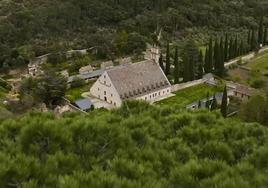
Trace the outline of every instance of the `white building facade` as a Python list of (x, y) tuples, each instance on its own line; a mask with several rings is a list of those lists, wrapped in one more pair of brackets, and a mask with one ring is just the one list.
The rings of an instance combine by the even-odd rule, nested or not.
[(90, 93), (94, 96), (116, 107), (120, 107), (123, 101), (128, 100), (143, 100), (147, 101), (151, 103), (170, 94), (171, 92), (171, 85), (168, 80), (164, 73), (160, 67), (155, 61), (151, 60), (147, 60), (142, 62), (119, 66), (113, 68), (105, 71), (99, 78), (95, 83), (90, 90)]

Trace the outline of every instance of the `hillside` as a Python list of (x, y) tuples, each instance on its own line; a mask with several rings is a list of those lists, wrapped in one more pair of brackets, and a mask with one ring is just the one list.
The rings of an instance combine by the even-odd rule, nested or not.
[[(184, 0), (180, 1), (150, 0), (70, 0), (63, 1), (59, 0), (38, 0), (40, 1), (28, 0), (19, 1), (13, 0), (5, 0), (0, 2), (0, 64), (12, 64), (12, 58), (16, 57), (18, 53), (26, 60), (32, 57), (55, 51), (62, 51), (66, 49), (96, 47), (100, 52), (100, 57), (133, 53), (135, 50), (144, 48), (143, 42), (153, 40), (153, 33), (158, 27), (163, 29), (165, 38), (181, 38), (196, 34), (198, 39), (205, 37), (210, 33), (221, 31), (231, 31), (232, 29), (251, 28), (257, 28), (260, 15), (267, 16), (267, 1), (263, 0), (234, 0), (230, 1), (220, 0), (206, 0), (194, 1)], [(128, 36), (129, 42), (132, 46), (120, 43), (121, 39)]]
[(219, 113), (210, 113), (203, 111), (189, 113), (168, 108), (161, 108), (141, 103), (137, 104), (132, 102), (115, 111), (96, 111), (87, 116), (75, 114), (70, 114), (58, 119), (49, 114), (32, 113), (20, 118), (1, 121), (0, 126), (0, 187), (92, 187), (96, 188), (143, 187), (185, 187), (194, 188), (201, 187), (240, 188), (267, 187), (267, 128), (256, 123), (248, 124), (235, 120), (224, 120)]

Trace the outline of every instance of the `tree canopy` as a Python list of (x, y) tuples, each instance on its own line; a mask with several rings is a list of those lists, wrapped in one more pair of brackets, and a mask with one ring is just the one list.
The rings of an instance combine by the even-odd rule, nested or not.
[(151, 0), (67, 0), (41, 1), (27, 0), (23, 1), (11, 0), (6, 1), (1, 1), (0, 16), (0, 67), (5, 66), (17, 66), (28, 62), (30, 58), (52, 52), (63, 51), (67, 49), (79, 49), (91, 47), (97, 49), (99, 57), (109, 57), (115, 54), (119, 55), (132, 53), (137, 51), (140, 52), (145, 46), (145, 41), (152, 41), (152, 35), (157, 29), (162, 28), (165, 38), (176, 37), (182, 38), (187, 36), (190, 32), (189, 28), (204, 30), (219, 31), (223, 30), (228, 31), (232, 28), (249, 28), (256, 29), (259, 24), (260, 17), (262, 17), (263, 23), (267, 24), (267, 16), (268, 5), (266, 1), (245, 0), (239, 1), (235, 1), (201, 0), (194, 2), (186, 0), (177, 1)]
[(256, 123), (243, 123), (237, 120), (223, 119), (218, 112), (199, 111), (191, 113), (175, 109), (152, 106), (142, 102), (130, 102), (123, 105), (121, 109), (110, 111), (98, 110), (86, 115), (71, 113), (61, 118), (57, 118), (50, 114), (38, 113), (31, 113), (23, 117), (5, 120), (0, 123), (0, 187), (92, 187), (96, 188), (113, 187), (123, 187), (196, 187), (239, 187), (237, 188), (267, 187), (267, 164), (268, 145), (267, 128)]

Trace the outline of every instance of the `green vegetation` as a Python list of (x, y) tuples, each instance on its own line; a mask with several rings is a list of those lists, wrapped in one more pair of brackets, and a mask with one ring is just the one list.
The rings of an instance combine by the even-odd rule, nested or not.
[(161, 101), (157, 103), (159, 105), (164, 107), (167, 106), (171, 106), (179, 108), (185, 108), (187, 105), (192, 103), (193, 102), (197, 101), (206, 97), (208, 93), (211, 95), (212, 95), (216, 92), (218, 92), (222, 91), (222, 88), (214, 87), (209, 86), (205, 84), (202, 84), (200, 85), (188, 88), (175, 92), (175, 96)]
[(268, 53), (263, 53), (265, 54), (261, 54), (254, 59), (248, 64), (247, 63), (247, 67), (251, 68), (253, 70), (262, 73), (260, 74), (264, 74), (268, 73)]
[[(232, 33), (237, 30), (243, 32), (246, 28), (257, 29), (260, 22), (260, 18), (263, 17), (262, 23), (266, 24), (267, 10), (267, 2), (263, 1), (245, 0), (237, 2), (232, 2), (212, 0), (211, 1), (203, 0), (194, 3), (190, 1), (184, 0), (179, 2), (175, 1), (127, 0), (123, 1), (105, 0), (69, 0), (63, 1), (59, 0), (38, 2), (31, 0), (23, 1), (10, 0), (6, 1), (1, 1), (0, 18), (0, 67), (8, 67), (24, 65), (29, 62), (32, 57), (41, 55), (51, 52), (56, 52), (63, 51), (67, 49), (78, 49), (94, 47), (97, 57), (102, 58), (110, 58), (117, 56), (128, 54), (139, 53), (145, 48), (145, 41), (154, 42), (156, 38), (154, 33), (156, 29), (162, 28), (164, 39), (173, 39), (180, 40), (191, 36), (201, 45), (205, 44), (209, 36), (224, 32)], [(259, 39), (264, 39), (264, 33), (259, 33)]]
[(55, 105), (57, 105), (62, 98), (64, 96), (67, 89), (67, 78), (58, 73), (56, 73), (51, 70), (46, 70), (43, 74), (35, 78), (36, 77), (31, 77), (23, 79), (19, 89), (20, 99), (25, 99), (26, 104), (27, 103), (29, 102), (29, 98), (31, 98), (32, 102), (34, 103), (38, 101), (41, 102), (45, 103), (49, 108), (51, 108)]
[(5, 88), (4, 90), (4, 88), (0, 86), (0, 97), (1, 99), (4, 95), (5, 97), (6, 92), (7, 92)]
[(65, 95), (66, 98), (72, 102), (73, 102), (79, 99), (84, 98), (80, 95), (85, 92), (89, 92), (91, 87), (92, 86), (94, 82), (90, 82), (88, 83), (87, 83), (82, 86), (68, 89)]
[(248, 101), (243, 104), (240, 108), (239, 117), (243, 120), (247, 122), (258, 122), (264, 125), (268, 125), (268, 110), (267, 112), (268, 106), (268, 96), (261, 95), (258, 95), (254, 96)]
[(252, 87), (266, 91), (268, 91), (268, 76), (267, 78), (268, 72), (268, 55), (267, 51), (262, 53), (258, 54), (255, 58), (249, 61), (245, 66), (245, 68), (243, 67), (238, 67), (231, 70), (229, 70), (229, 79), (232, 80), (245, 84), (249, 85)]
[(256, 123), (250, 124), (242, 123), (236, 120), (224, 120), (219, 113), (203, 111), (189, 113), (169, 108), (161, 108), (157, 106), (150, 106), (144, 103), (131, 102), (116, 111), (96, 111), (88, 115), (68, 114), (59, 119), (49, 114), (32, 113), (20, 118), (4, 120), (0, 124), (0, 167), (0, 187), (56, 187), (133, 188), (191, 187), (196, 188), (219, 187), (252, 188), (267, 187), (267, 154), (268, 132), (267, 128)]

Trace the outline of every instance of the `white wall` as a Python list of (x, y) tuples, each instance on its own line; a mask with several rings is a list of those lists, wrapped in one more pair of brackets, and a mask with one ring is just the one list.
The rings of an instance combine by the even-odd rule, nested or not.
[[(107, 73), (108, 72), (104, 72), (102, 76), (95, 82), (95, 84), (91, 87), (90, 92), (92, 95), (114, 106), (119, 107), (121, 106), (122, 102), (122, 101), (118, 93), (112, 83)], [(164, 96), (170, 95), (171, 91), (171, 87), (166, 87), (168, 88), (163, 89), (140, 96), (134, 99), (139, 100), (143, 100), (151, 103)]]
[(178, 91), (183, 89), (191, 87), (205, 83), (207, 80), (205, 79), (201, 79), (193, 81), (192, 81), (180, 84), (178, 84), (172, 85), (172, 92)]
[(171, 92), (171, 87), (167, 87), (169, 88), (159, 90), (142, 96), (135, 98), (138, 100), (144, 100), (151, 103), (155, 101), (159, 98), (163, 98), (163, 96), (169, 95)]
[(92, 95), (108, 103), (117, 107), (120, 107), (122, 102), (119, 95), (116, 90), (111, 81), (107, 73), (108, 72), (104, 72), (101, 77), (97, 80), (93, 86), (91, 87), (90, 92)]

